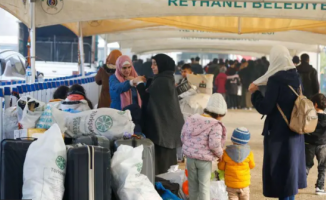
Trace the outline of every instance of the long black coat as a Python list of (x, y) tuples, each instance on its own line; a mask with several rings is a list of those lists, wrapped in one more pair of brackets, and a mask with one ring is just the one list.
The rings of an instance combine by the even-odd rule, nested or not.
[(264, 139), (263, 181), (263, 196), (275, 198), (292, 196), (297, 194), (299, 189), (307, 187), (306, 178), (305, 151), (305, 145), (304, 136), (291, 131), (285, 122), (277, 108), (278, 103), (289, 120), (293, 109), (294, 103), (297, 97), (290, 89), (287, 85), (291, 85), (293, 88), (298, 89), (300, 84), (299, 75), (294, 68), (293, 70), (283, 71), (277, 73), (273, 76), (269, 78), (265, 96), (264, 98), (260, 91), (256, 91), (252, 96), (252, 103), (259, 113), (267, 116), (265, 122), (263, 131)]
[(182, 115), (177, 93), (175, 86), (174, 76), (172, 71), (166, 71), (155, 76), (153, 80), (149, 83), (148, 81), (147, 89), (144, 84), (139, 84), (137, 87), (139, 93), (142, 99), (143, 103), (142, 107), (143, 111), (143, 130), (146, 136), (150, 139), (157, 145), (170, 149), (174, 149), (181, 146), (181, 132), (184, 122), (183, 115)]

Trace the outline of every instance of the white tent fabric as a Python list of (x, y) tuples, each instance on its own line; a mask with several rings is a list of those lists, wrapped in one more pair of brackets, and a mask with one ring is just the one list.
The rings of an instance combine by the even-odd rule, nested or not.
[(319, 52), (319, 49), (317, 45), (300, 44), (300, 43), (285, 42), (262, 40), (226, 40), (222, 39), (190, 38), (169, 38), (163, 39), (159, 38), (157, 39), (153, 39), (128, 41), (124, 41), (120, 42), (120, 48), (131, 48), (133, 52), (143, 52), (155, 50), (174, 49), (199, 49), (230, 50), (249, 51), (251, 52), (267, 54), (272, 46), (279, 44), (286, 46), (290, 50), (296, 52), (306, 51), (311, 52)]
[(274, 41), (279, 41), (299, 43), (303, 44), (316, 45), (326, 45), (326, 35), (302, 31), (294, 31), (272, 32), (265, 33), (243, 34), (223, 33), (207, 32), (196, 30), (190, 30), (175, 28), (176, 27), (160, 26), (162, 27), (147, 28), (125, 31), (103, 35), (102, 36), (108, 43), (115, 42), (131, 41), (149, 39), (154, 39), (161, 38), (159, 39), (170, 38), (180, 38), (207, 39), (213, 40), (218, 39), (228, 41), (246, 41), (244, 40), (253, 41), (265, 40)]
[[(287, 0), (288, 3), (276, 3), (283, 1), (276, 0), (272, 0), (268, 2), (258, 2), (220, 1), (207, 1), (167, 0), (132, 0), (105, 0), (40, 0), (36, 2), (36, 27), (59, 24), (86, 21), (110, 19), (123, 19), (144, 18), (174, 16), (224, 16), (247, 17), (276, 18), (326, 21), (326, 17), (325, 13), (326, 7), (326, 2), (319, 0), (312, 0), (320, 4), (314, 3), (310, 0), (300, 0), (301, 3), (296, 3), (298, 0)], [(0, 6), (27, 24), (30, 22), (29, 9), (29, 0), (1, 0)]]

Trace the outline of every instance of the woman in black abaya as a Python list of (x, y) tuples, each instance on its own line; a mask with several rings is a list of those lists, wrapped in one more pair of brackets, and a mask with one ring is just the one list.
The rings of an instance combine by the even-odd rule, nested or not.
[(154, 142), (155, 146), (155, 166), (156, 174), (166, 173), (170, 166), (177, 164), (176, 149), (181, 146), (181, 138), (180, 140), (181, 130), (184, 123), (175, 86), (174, 76), (175, 64), (172, 58), (164, 54), (159, 54), (152, 58), (152, 69), (155, 76), (152, 81), (147, 81), (147, 84), (142, 83), (138, 83), (137, 88), (143, 102), (143, 130), (146, 136)]

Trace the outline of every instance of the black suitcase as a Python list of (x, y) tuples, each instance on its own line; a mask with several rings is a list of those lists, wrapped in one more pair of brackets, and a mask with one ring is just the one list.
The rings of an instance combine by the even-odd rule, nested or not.
[(1, 170), (0, 177), (0, 188), (1, 186), (0, 195), (1, 199), (22, 199), (23, 175), (23, 168), (26, 155), (28, 149), (30, 145), (34, 140), (30, 139), (30, 140), (19, 139), (15, 140), (11, 139), (6, 139), (1, 142), (1, 151), (0, 172)]
[(94, 135), (89, 135), (87, 136), (81, 136), (74, 139), (73, 138), (73, 143), (75, 144), (82, 143), (80, 144), (91, 145), (98, 146), (106, 148), (110, 150), (112, 154), (112, 151), (114, 147), (114, 143), (109, 140), (109, 139), (104, 136)]
[(64, 200), (110, 200), (111, 198), (111, 156), (110, 151), (106, 148), (93, 146), (89, 146), (85, 145), (80, 147), (73, 147), (68, 149), (67, 156), (67, 162)]

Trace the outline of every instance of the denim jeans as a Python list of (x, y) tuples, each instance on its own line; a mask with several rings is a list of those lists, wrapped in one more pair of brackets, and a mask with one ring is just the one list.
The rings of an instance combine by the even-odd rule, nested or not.
[(318, 165), (318, 178), (315, 187), (317, 187), (320, 189), (324, 189), (324, 185), (326, 173), (326, 145), (315, 145), (307, 144), (305, 145), (306, 157), (306, 167), (307, 177), (309, 173), (309, 170), (313, 167), (314, 163), (314, 159), (315, 155), (317, 157)]
[(295, 200), (295, 196), (289, 196), (291, 197), (279, 198), (279, 200)]
[(210, 200), (210, 182), (212, 167), (212, 162), (207, 161), (203, 161), (195, 159), (187, 158), (188, 181), (189, 185), (189, 200)]

